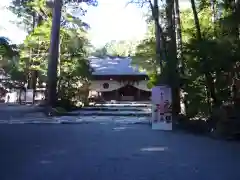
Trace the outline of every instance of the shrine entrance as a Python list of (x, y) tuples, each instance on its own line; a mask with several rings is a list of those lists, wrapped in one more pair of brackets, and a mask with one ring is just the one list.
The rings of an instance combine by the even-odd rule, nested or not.
[(138, 90), (138, 89), (130, 85), (127, 85), (119, 89), (118, 90), (120, 96), (134, 96)]
[(150, 100), (151, 92), (147, 91), (144, 91), (137, 88), (131, 85), (127, 85), (125, 86), (115, 90), (106, 92), (102, 92), (102, 96), (104, 100), (111, 101), (109, 100), (126, 101), (148, 101)]
[(139, 89), (136, 88), (130, 85), (127, 85), (123, 87), (119, 89), (118, 88), (118, 92), (120, 99), (120, 100), (125, 101), (133, 101), (138, 98), (137, 97), (137, 96)]

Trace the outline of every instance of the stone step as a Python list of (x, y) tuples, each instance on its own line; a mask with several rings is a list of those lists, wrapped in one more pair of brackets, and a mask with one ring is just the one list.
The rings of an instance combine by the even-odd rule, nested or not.
[(84, 107), (79, 110), (80, 111), (84, 110), (85, 111), (145, 111), (143, 112), (151, 111), (151, 108), (147, 107), (124, 107), (118, 106), (120, 107), (115, 107), (99, 106), (92, 106), (88, 107)]
[(132, 124), (139, 123), (148, 124), (149, 122), (149, 117), (132, 117), (114, 116), (81, 116), (75, 117), (64, 116), (60, 117), (54, 117), (54, 120), (58, 121), (65, 124), (66, 122), (66, 124), (88, 122), (108, 123), (113, 123), (128, 124)]
[(111, 103), (105, 103), (103, 104), (94, 104), (94, 106), (89, 106), (92, 107), (150, 107), (153, 106), (149, 103), (150, 104), (146, 103), (115, 103), (117, 104)]
[(140, 111), (136, 112), (132, 111), (131, 112), (117, 111), (89, 111), (75, 111), (73, 112), (68, 113), (68, 114), (84, 116), (133, 116), (137, 117), (148, 116), (146, 117), (151, 116), (151, 112), (138, 112)]

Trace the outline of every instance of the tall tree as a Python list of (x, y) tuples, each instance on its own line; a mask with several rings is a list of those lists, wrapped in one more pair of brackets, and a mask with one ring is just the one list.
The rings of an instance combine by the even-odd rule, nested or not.
[[(34, 33), (35, 29), (40, 26), (52, 19), (53, 11), (52, 13), (51, 8), (47, 7), (47, 5), (51, 5), (45, 0), (12, 0), (12, 6), (9, 7), (12, 11), (20, 17), (20, 19), (19, 23), (25, 25), (25, 26), (29, 33)], [(87, 26), (80, 19), (79, 17), (75, 17), (71, 14), (66, 11), (66, 8), (75, 8), (75, 10), (78, 10), (80, 14), (86, 13), (85, 12), (85, 10), (80, 7), (79, 8), (69, 6), (70, 5), (72, 5), (72, 1), (66, 0), (67, 1), (64, 0), (63, 3), (64, 11), (62, 15), (62, 18), (60, 14), (61, 22), (61, 26), (78, 28), (80, 26)], [(39, 74), (39, 70), (35, 68), (29, 68), (30, 74), (28, 71), (27, 74), (31, 76), (29, 76), (29, 88), (36, 89), (36, 85)], [(28, 59), (28, 63), (27, 64), (31, 66), (38, 66), (38, 64), (39, 63), (31, 61), (35, 58), (32, 58), (33, 55), (38, 54), (39, 49), (41, 49), (40, 45), (36, 45), (36, 44), (40, 44), (35, 42), (37, 41), (41, 41), (40, 38), (35, 38), (35, 39), (31, 41), (34, 41), (35, 46), (38, 46), (38, 48), (34, 47), (36, 49), (29, 49), (28, 54), (29, 52)], [(96, 5), (97, 2), (94, 0), (84, 0), (80, 1), (76, 1), (77, 4), (84, 2), (90, 5)], [(53, 86), (55, 86), (56, 83), (53, 83)], [(55, 30), (59, 29), (60, 28), (55, 28)], [(57, 52), (54, 49), (53, 52)], [(55, 40), (52, 42), (56, 42)], [(61, 11), (60, 9), (58, 12)], [(51, 46), (54, 47), (56, 46)], [(49, 48), (52, 49), (54, 48)]]
[[(205, 74), (206, 84), (211, 97), (213, 99), (213, 103), (216, 105), (219, 105), (219, 102), (216, 96), (214, 81), (212, 75), (207, 69), (205, 61), (207, 61), (207, 57), (203, 55), (204, 56), (200, 57), (201, 61), (202, 61), (202, 65), (205, 70)], [(202, 37), (200, 25), (197, 11), (196, 7), (195, 2), (194, 0), (191, 0), (191, 5), (194, 17), (195, 26), (196, 28), (196, 32), (197, 38), (200, 43), (202, 42)]]
[[(179, 74), (177, 54), (176, 40), (175, 27), (175, 19), (174, 0), (167, 0), (166, 3), (166, 20), (164, 25), (167, 27), (165, 33), (162, 27), (162, 24), (160, 24), (159, 17), (159, 2), (156, 0), (152, 3), (152, 1), (150, 0), (143, 0), (141, 1), (132, 1), (132, 3), (136, 3), (141, 6), (145, 5), (149, 5), (153, 21), (154, 21), (155, 27), (156, 50), (156, 55), (157, 55), (156, 59), (160, 64), (162, 71), (161, 69), (161, 74), (163, 74), (160, 83), (164, 83), (170, 85), (171, 89), (172, 89), (173, 107), (173, 112), (176, 118), (180, 111), (180, 99), (179, 92), (180, 94), (179, 84), (180, 86), (179, 79)], [(165, 68), (162, 63), (163, 58), (166, 62)]]
[(177, 45), (177, 54), (178, 52), (177, 57), (178, 57), (180, 70), (182, 75), (184, 74), (184, 65), (182, 54), (183, 49), (181, 48), (183, 48), (182, 45), (183, 47), (182, 37), (181, 24), (180, 13), (179, 0), (175, 0), (175, 11), (176, 25)]
[(179, 75), (178, 62), (177, 53), (175, 27), (175, 21), (174, 0), (167, 0), (166, 3), (166, 8), (167, 28), (168, 38), (169, 40), (167, 44), (168, 44), (167, 51), (168, 49), (168, 59), (167, 63), (168, 79), (169, 77), (168, 82), (171, 88), (172, 88), (172, 92), (173, 114), (175, 117), (175, 119), (180, 112), (180, 88)]

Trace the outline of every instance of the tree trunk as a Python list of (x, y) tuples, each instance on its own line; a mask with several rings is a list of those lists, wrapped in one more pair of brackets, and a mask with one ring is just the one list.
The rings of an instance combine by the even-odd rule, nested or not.
[(232, 75), (233, 73), (232, 78), (233, 79), (232, 82), (233, 82), (232, 85), (232, 97), (234, 105), (237, 110), (240, 110), (240, 95), (239, 91), (240, 87), (240, 79), (239, 75), (240, 69), (240, 65), (238, 64), (236, 64), (236, 67), (235, 65)]
[(231, 8), (232, 10), (233, 16), (235, 20), (235, 21), (232, 27), (232, 32), (231, 34), (236, 37), (236, 40), (239, 40), (239, 34), (240, 36), (239, 29), (239, 24), (240, 26), (239, 20), (237, 22), (236, 20), (239, 19), (240, 10), (240, 1), (238, 0), (230, 0), (231, 4)]
[[(38, 70), (33, 69), (35, 70), (30, 70), (28, 82), (28, 88), (33, 89), (33, 103), (34, 103), (36, 91), (36, 88), (38, 76), (39, 73)], [(41, 25), (43, 21), (43, 19), (41, 15), (37, 15), (34, 11), (32, 18), (33, 18), (33, 32), (36, 27)], [(33, 62), (30, 62), (30, 65), (35, 65), (33, 66), (37, 65)], [(32, 55), (32, 49), (31, 51), (31, 57)]]
[[(33, 85), (32, 81), (33, 83), (33, 78), (32, 76), (33, 72), (30, 68), (32, 64), (32, 56), (33, 52), (32, 54), (32, 49), (30, 49), (29, 54), (29, 59), (30, 59), (28, 63), (27, 72), (27, 87), (28, 89), (32, 89), (32, 83)], [(36, 18), (36, 14), (34, 11), (32, 14), (32, 29), (29, 33), (31, 33), (31, 31), (34, 31), (35, 28), (37, 23)]]
[[(213, 101), (214, 105), (217, 105), (218, 107), (219, 103), (217, 97), (216, 98), (215, 85), (213, 79), (213, 78), (210, 72), (205, 72), (205, 79), (206, 85), (208, 88), (208, 90)], [(200, 25), (197, 11), (195, 3), (195, 0), (191, 0), (191, 5), (194, 17), (194, 21), (196, 29), (196, 32), (197, 38), (200, 44), (202, 42), (202, 38)], [(207, 57), (203, 56), (204, 57), (200, 57), (200, 61), (201, 60), (203, 64), (203, 68), (206, 69), (207, 69), (205, 63), (206, 65), (205, 61), (207, 60)]]
[(166, 2), (167, 6), (166, 7), (167, 27), (168, 38), (169, 40), (167, 43), (168, 56), (167, 63), (168, 82), (172, 90), (172, 103), (173, 117), (176, 118), (180, 112), (180, 91), (179, 84), (180, 86), (179, 79), (178, 61), (177, 56), (176, 37), (175, 27), (174, 10), (174, 0), (167, 0)]
[(49, 107), (55, 107), (56, 105), (57, 96), (56, 92), (57, 80), (57, 73), (59, 50), (59, 42), (60, 28), (61, 14), (62, 2), (59, 0), (60, 1), (55, 1), (54, 6), (53, 13), (52, 26), (51, 35), (51, 39), (49, 53), (48, 70), (47, 75), (48, 79), (47, 84), (48, 82), (48, 94), (47, 99)]
[[(232, 87), (233, 100), (235, 108), (239, 110), (240, 109), (240, 105), (239, 88), (239, 83), (236, 82), (240, 81), (237, 79), (239, 78), (237, 74), (238, 74), (239, 70), (239, 64), (236, 64), (233, 71), (234, 76), (233, 77), (233, 89)], [(240, 8), (240, 1), (238, 0), (231, 0), (231, 9), (233, 14), (235, 18), (235, 19), (239, 16)], [(237, 23), (235, 20), (235, 24), (231, 26), (231, 33), (232, 37), (234, 37), (236, 41), (239, 41), (239, 34), (240, 36), (239, 29), (239, 20)]]
[(216, 36), (216, 20), (217, 22), (216, 15), (216, 0), (210, 0), (212, 15), (212, 21), (214, 29), (214, 37), (215, 35), (214, 39)]
[(62, 82), (61, 73), (61, 47), (62, 39), (60, 39), (59, 42), (59, 50), (58, 65), (58, 76), (57, 80), (58, 78), (57, 87), (57, 97), (60, 98), (61, 98), (61, 80)]
[(154, 0), (154, 16), (155, 30), (156, 46), (156, 60), (159, 61), (161, 69), (161, 71), (163, 67), (162, 63), (161, 54), (161, 43), (160, 41), (161, 37), (158, 24), (159, 24), (159, 15), (158, 0)]
[(195, 3), (195, 0), (191, 0), (191, 5), (194, 17), (194, 24), (195, 22), (196, 32), (197, 38), (200, 42), (202, 40), (201, 31), (199, 20), (197, 11)]
[(175, 11), (176, 27), (177, 43), (177, 50), (178, 54), (177, 55), (179, 62), (179, 66), (181, 74), (183, 75), (185, 70), (184, 71), (185, 67), (184, 69), (184, 63), (182, 57), (182, 39), (181, 22), (180, 15), (179, 4), (179, 0), (175, 0)]
[(159, 60), (160, 66), (162, 71), (163, 65), (162, 60), (166, 60), (167, 59), (166, 50), (166, 42), (165, 37), (164, 37), (162, 28), (159, 22), (159, 13), (158, 0), (154, 0), (154, 1), (153, 5), (151, 1), (149, 1), (149, 3), (151, 8), (152, 16), (154, 20), (155, 28), (156, 48), (156, 60)]

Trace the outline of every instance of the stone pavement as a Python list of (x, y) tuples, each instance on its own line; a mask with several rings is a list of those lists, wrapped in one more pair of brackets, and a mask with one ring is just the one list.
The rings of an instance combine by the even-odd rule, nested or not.
[(56, 124), (63, 123), (61, 124), (78, 123), (88, 123), (92, 122), (109, 123), (123, 123), (121, 124), (141, 123), (148, 124), (151, 113), (150, 104), (146, 103), (147, 104), (126, 103), (122, 104), (110, 104), (98, 105), (95, 107), (87, 107), (73, 112), (68, 115), (70, 116), (54, 117), (47, 117), (42, 113), (43, 107), (33, 106), (19, 106), (21, 105), (9, 106), (5, 105), (4, 109), (0, 107), (0, 123), (3, 124), (7, 123), (8, 124), (37, 124), (41, 123), (48, 124)]
[(33, 105), (28, 105), (10, 104), (0, 103), (0, 120), (7, 120), (23, 118), (28, 117), (34, 117), (38, 118), (39, 117), (43, 117), (43, 114), (40, 112), (42, 112), (44, 108), (39, 106)]
[(38, 117), (17, 118), (6, 120), (0, 120), (0, 124), (74, 124), (93, 123), (110, 123), (133, 124), (148, 124), (149, 122), (149, 118), (147, 117), (137, 117), (119, 116), (63, 116), (59, 117), (42, 117), (36, 118)]
[(137, 125), (106, 123), (88, 123), (90, 124), (63, 125), (59, 124), (45, 125), (37, 125), (31, 124), (21, 125), (15, 124), (11, 125), (5, 124), (0, 124), (0, 179), (3, 180), (240, 180), (240, 143), (221, 141), (186, 134), (151, 130), (148, 126), (142, 125)]

